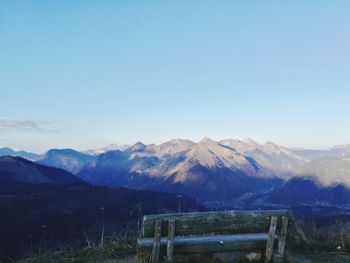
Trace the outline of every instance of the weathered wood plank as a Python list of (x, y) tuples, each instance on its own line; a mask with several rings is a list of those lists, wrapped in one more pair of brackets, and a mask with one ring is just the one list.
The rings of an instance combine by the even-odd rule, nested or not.
[(280, 233), (280, 237), (278, 243), (278, 253), (283, 256), (284, 256), (286, 243), (287, 234), (288, 224), (288, 218), (284, 216), (282, 216), (282, 223)]
[[(256, 249), (265, 249), (268, 237), (268, 233), (255, 233), (253, 234), (246, 234), (224, 235), (200, 236), (194, 236), (174, 237), (174, 253), (177, 254), (205, 253), (223, 252), (236, 250), (239, 251), (250, 251)], [(153, 238), (141, 238), (137, 240), (138, 244), (138, 250), (142, 251), (152, 246), (153, 242)], [(167, 246), (167, 237), (160, 238), (160, 246)], [(278, 240), (279, 237), (276, 235), (274, 240)]]
[(155, 223), (155, 228), (153, 244), (152, 255), (152, 263), (158, 263), (159, 259), (160, 245), (161, 233), (161, 229), (162, 221), (160, 220), (156, 220)]
[(226, 211), (214, 212), (167, 214), (152, 215), (144, 216), (143, 221), (143, 230), (142, 237), (152, 237), (154, 233), (154, 221), (158, 219), (163, 219), (162, 232), (162, 236), (167, 236), (168, 225), (167, 221), (172, 218), (176, 220), (175, 236), (186, 235), (196, 235), (213, 233), (220, 234), (225, 234), (230, 233), (234, 234), (243, 233), (248, 233), (267, 232), (269, 227), (271, 216), (289, 216), (288, 210), (270, 210), (266, 211)]
[(274, 245), (275, 237), (277, 222), (277, 217), (272, 215), (270, 225), (267, 242), (266, 246), (265, 263), (270, 263), (272, 260)]
[(273, 255), (272, 262), (275, 263), (284, 263), (284, 256), (282, 256), (282, 255), (278, 253), (274, 253)]
[(173, 254), (174, 240), (175, 224), (175, 220), (173, 219), (169, 219), (168, 231), (167, 248), (167, 261), (168, 263), (172, 263), (174, 260)]

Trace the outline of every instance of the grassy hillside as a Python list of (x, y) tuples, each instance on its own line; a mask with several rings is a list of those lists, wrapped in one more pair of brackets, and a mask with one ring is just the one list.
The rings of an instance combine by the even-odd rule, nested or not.
[(26, 253), (33, 254), (48, 250), (56, 250), (64, 247), (79, 248), (85, 246), (96, 246), (100, 244), (102, 236), (104, 241), (125, 239), (137, 236), (138, 223), (143, 214), (147, 214), (177, 211), (180, 204), (182, 211), (190, 211), (197, 208), (196, 201), (184, 197), (180, 198), (175, 194), (130, 190), (122, 188), (112, 189), (113, 188), (91, 186), (86, 184), (69, 186), (35, 185), (20, 184), (15, 186), (11, 185), (13, 192), (11, 193), (7, 190), (5, 194), (0, 194), (0, 208), (1, 212), (0, 223), (0, 258), (10, 257), (15, 258)]

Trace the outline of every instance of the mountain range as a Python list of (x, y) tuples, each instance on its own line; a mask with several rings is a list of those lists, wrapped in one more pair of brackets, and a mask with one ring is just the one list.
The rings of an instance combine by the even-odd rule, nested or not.
[(77, 176), (93, 184), (113, 186), (124, 186), (129, 188), (158, 190), (182, 193), (203, 200), (221, 200), (228, 199), (246, 192), (260, 190), (276, 186), (289, 176), (292, 170), (299, 167), (307, 161), (284, 148), (270, 143), (261, 145), (251, 140), (240, 141), (228, 140), (218, 142), (205, 137), (197, 143), (187, 140), (176, 139), (157, 145), (152, 144), (148, 145), (139, 142), (122, 151), (111, 151), (100, 155), (78, 172)]
[(254, 192), (272, 189), (282, 189), (287, 187), (293, 182), (300, 180), (306, 184), (306, 182), (327, 181), (328, 185), (323, 187), (342, 185), (347, 189), (347, 169), (340, 177), (339, 170), (331, 169), (327, 175), (323, 174), (331, 167), (338, 165), (336, 160), (344, 158), (350, 154), (350, 145), (339, 146), (326, 150), (291, 149), (269, 142), (260, 144), (251, 139), (237, 140), (231, 139), (216, 141), (206, 138), (198, 142), (182, 139), (175, 139), (158, 145), (152, 144), (146, 145), (140, 142), (130, 146), (124, 146), (113, 145), (96, 150), (81, 152), (70, 149), (53, 149), (41, 155), (37, 155), (21, 151), (17, 152), (7, 148), (0, 149), (0, 154), (7, 153), (16, 156), (28, 155), (38, 163), (63, 169), (92, 184), (97, 185), (117, 187), (121, 186), (129, 188), (172, 192), (181, 193), (204, 201), (213, 200), (228, 200), (248, 192)]

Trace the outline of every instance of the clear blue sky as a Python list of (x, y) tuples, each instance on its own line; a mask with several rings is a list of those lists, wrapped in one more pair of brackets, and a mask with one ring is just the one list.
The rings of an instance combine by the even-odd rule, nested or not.
[(194, 1), (188, 0), (166, 1), (97, 1), (0, 0), (0, 146), (8, 146), (41, 152), (51, 147), (70, 147), (78, 149), (96, 148), (111, 143), (131, 143), (138, 141), (159, 143), (171, 138), (188, 138), (196, 141), (205, 136), (215, 139), (251, 137), (261, 142), (268, 140), (287, 146), (321, 147), (350, 142), (350, 1), (301, 1)]

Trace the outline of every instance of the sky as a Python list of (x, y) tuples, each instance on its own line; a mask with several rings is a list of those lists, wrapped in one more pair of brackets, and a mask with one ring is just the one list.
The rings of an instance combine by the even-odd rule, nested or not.
[(54, 147), (59, 148), (92, 149), (102, 147), (111, 143), (130, 144), (139, 141), (146, 143), (160, 143), (173, 138), (185, 138), (197, 141), (205, 136), (216, 139), (252, 137), (259, 142), (271, 141), (285, 146), (315, 148), (350, 143), (350, 1), (325, 0), (265, 1), (208, 1), (204, 0), (146, 1), (31, 0), (0, 0), (0, 147), (8, 146), (13, 148), (41, 152)]

